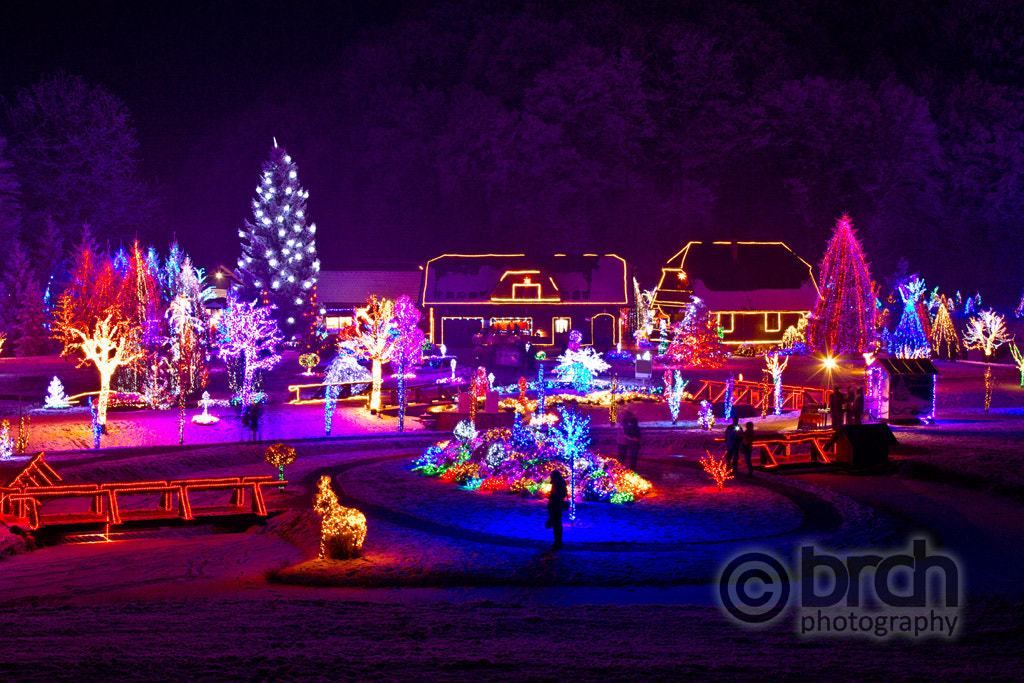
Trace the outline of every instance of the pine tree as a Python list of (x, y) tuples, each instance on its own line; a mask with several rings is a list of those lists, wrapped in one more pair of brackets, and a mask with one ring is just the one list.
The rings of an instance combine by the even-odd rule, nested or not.
[[(13, 238), (9, 244), (5, 267), (2, 276), (3, 285), (2, 290), (3, 296), (0, 302), (0, 320), (7, 335), (7, 344), (13, 348), (21, 336), (19, 325), (22, 319), (22, 310), (26, 300), (26, 291), (34, 282), (34, 274), (26, 251), (19, 240)], [(42, 295), (38, 294), (40, 306), (42, 303)], [(38, 293), (38, 286), (34, 289)]]
[(673, 336), (665, 355), (669, 357), (672, 363), (687, 367), (719, 368), (730, 355), (729, 347), (722, 342), (717, 329), (711, 321), (707, 306), (699, 297), (691, 296), (691, 301), (684, 320), (673, 325)]
[(19, 357), (45, 355), (50, 349), (50, 336), (47, 326), (49, 319), (43, 300), (43, 293), (34, 279), (29, 279), (24, 285), (16, 315), (17, 321), (15, 326), (18, 336), (15, 345), (15, 352)]
[(45, 397), (44, 404), (47, 409), (61, 409), (70, 407), (64, 386), (57, 376), (54, 376), (49, 384), (47, 396)]
[(836, 223), (836, 227), (820, 266), (819, 296), (808, 327), (809, 344), (813, 350), (830, 354), (860, 353), (873, 350), (875, 341), (874, 318), (874, 302), (870, 272), (850, 217), (845, 213)]
[(308, 192), (299, 185), (296, 163), (275, 140), (269, 160), (263, 164), (261, 181), (252, 203), (253, 217), (239, 233), (242, 250), (238, 263), (238, 276), (241, 282), (241, 298), (248, 301), (255, 300), (277, 306), (276, 316), (288, 333), (310, 330), (317, 311), (315, 307), (315, 291), (320, 264), (317, 258), (315, 239), (316, 225), (307, 222), (306, 207)]
[(953, 324), (949, 310), (950, 302), (942, 297), (938, 306), (930, 337), (931, 346), (934, 352), (939, 358), (954, 361), (963, 354), (957, 332)]

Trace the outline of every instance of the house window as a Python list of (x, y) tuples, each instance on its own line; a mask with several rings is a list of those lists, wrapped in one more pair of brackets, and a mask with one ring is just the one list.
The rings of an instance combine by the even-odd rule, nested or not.
[(553, 329), (555, 334), (566, 333), (571, 329), (571, 319), (567, 317), (561, 317), (559, 318), (554, 318), (552, 322)]
[(722, 328), (724, 333), (729, 333), (734, 331), (734, 314), (730, 313), (717, 313), (718, 321), (718, 326)]
[(325, 327), (328, 332), (336, 332), (351, 326), (353, 321), (352, 316), (326, 316), (325, 321)]
[(766, 332), (776, 332), (781, 331), (781, 314), (778, 312), (765, 312), (765, 322), (764, 327)]
[(525, 277), (522, 283), (514, 283), (512, 286), (512, 298), (518, 300), (539, 300), (541, 297), (541, 289), (540, 284), (532, 282), (530, 277)]

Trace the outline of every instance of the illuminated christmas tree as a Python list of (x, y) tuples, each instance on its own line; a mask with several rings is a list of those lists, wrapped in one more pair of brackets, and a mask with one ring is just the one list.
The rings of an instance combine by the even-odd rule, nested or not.
[(875, 311), (870, 272), (850, 217), (845, 214), (836, 222), (836, 227), (820, 266), (819, 296), (808, 327), (808, 341), (813, 350), (831, 355), (872, 351), (875, 342), (874, 317)]
[(242, 405), (252, 405), (256, 397), (258, 372), (268, 372), (280, 362), (281, 356), (275, 351), (283, 341), (278, 325), (272, 316), (272, 307), (241, 302), (229, 295), (227, 305), (218, 322), (219, 354), (223, 360), (240, 359), (243, 363), (243, 381), (238, 393)]
[(711, 321), (708, 309), (701, 299), (691, 295), (691, 301), (684, 320), (673, 325), (673, 336), (665, 354), (673, 364), (697, 368), (719, 368), (730, 355), (729, 347), (721, 341), (718, 329)]
[(958, 335), (952, 321), (949, 310), (950, 302), (943, 297), (938, 306), (929, 340), (934, 353), (940, 358), (947, 360), (954, 361), (963, 354)]
[(238, 232), (242, 248), (237, 271), (244, 300), (256, 300), (275, 305), (277, 309), (275, 315), (288, 333), (309, 330), (318, 311), (315, 307), (315, 291), (320, 264), (317, 258), (315, 239), (316, 225), (307, 222), (306, 205), (308, 194), (299, 184), (296, 164), (284, 149), (278, 146), (275, 139), (269, 160), (263, 164), (261, 180), (252, 203), (253, 218)]
[(929, 358), (931, 351), (928, 336), (924, 328), (918, 309), (918, 303), (926, 288), (924, 281), (915, 275), (897, 286), (904, 303), (904, 308), (899, 322), (889, 341), (889, 351), (898, 358)]

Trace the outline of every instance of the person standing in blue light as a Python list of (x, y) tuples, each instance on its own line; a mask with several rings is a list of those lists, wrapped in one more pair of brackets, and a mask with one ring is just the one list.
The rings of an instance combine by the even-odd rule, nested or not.
[(554, 539), (552, 550), (559, 550), (562, 546), (563, 529), (562, 520), (562, 512), (569, 506), (566, 499), (568, 494), (566, 481), (560, 471), (553, 469), (550, 476), (551, 488), (547, 502), (548, 518), (545, 527), (553, 529)]

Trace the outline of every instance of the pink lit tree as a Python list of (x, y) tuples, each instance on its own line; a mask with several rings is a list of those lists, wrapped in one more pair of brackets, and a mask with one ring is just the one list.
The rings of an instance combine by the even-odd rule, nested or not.
[(228, 299), (228, 305), (218, 323), (219, 354), (222, 359), (242, 359), (244, 363), (242, 385), (238, 395), (244, 406), (252, 402), (255, 391), (254, 384), (257, 372), (271, 370), (280, 362), (281, 358), (276, 349), (283, 341), (283, 336), (273, 315), (273, 306), (258, 306), (254, 303), (241, 302), (232, 296)]
[(819, 296), (808, 326), (808, 339), (810, 347), (815, 351), (829, 354), (860, 353), (871, 351), (875, 346), (874, 301), (870, 271), (851, 219), (846, 213), (838, 221), (820, 266)]

